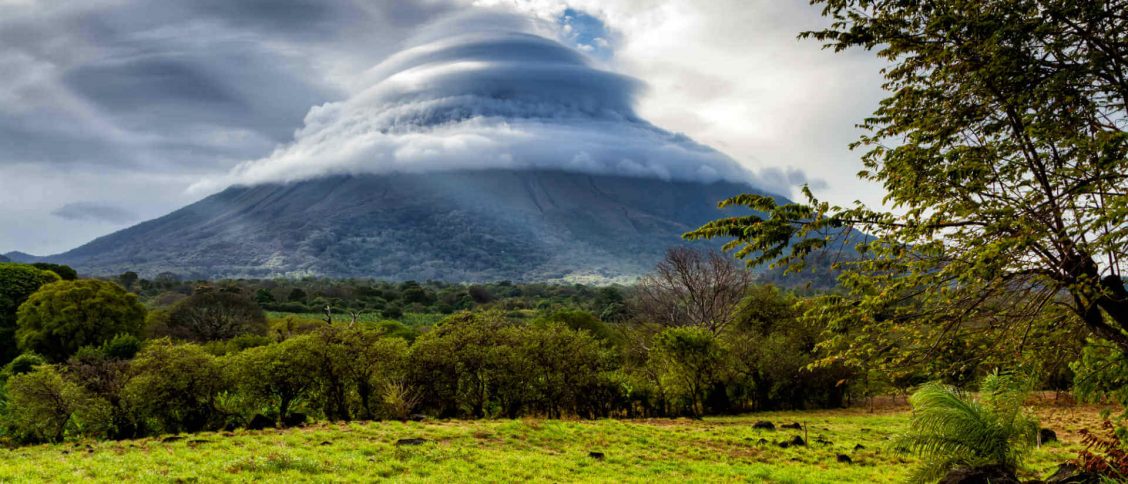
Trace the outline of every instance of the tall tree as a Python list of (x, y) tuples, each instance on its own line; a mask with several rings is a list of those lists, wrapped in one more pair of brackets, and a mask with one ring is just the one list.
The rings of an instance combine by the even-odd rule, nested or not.
[[(852, 146), (866, 148), (860, 178), (880, 183), (886, 191), (886, 208), (838, 207), (818, 200), (805, 188), (808, 202), (778, 205), (770, 197), (743, 195), (724, 201), (721, 206), (744, 205), (765, 213), (714, 221), (686, 235), (690, 238), (732, 237), (728, 247), (753, 263), (774, 262), (800, 269), (803, 257), (846, 240), (854, 228), (875, 236), (858, 246), (862, 259), (845, 264), (847, 272), (840, 280), (855, 297), (841, 299), (824, 314), (836, 331), (878, 339), (877, 346), (902, 344), (906, 336), (925, 334), (941, 339), (966, 324), (1006, 326), (1041, 315), (1052, 305), (1065, 304), (1089, 331), (1128, 352), (1128, 297), (1122, 273), (1128, 233), (1128, 2), (1120, 0), (941, 0), (925, 2), (895, 2), (880, 0), (812, 0), (832, 22), (828, 29), (801, 34), (837, 51), (860, 47), (888, 60), (884, 87), (890, 94), (861, 126), (868, 131)], [(910, 319), (920, 324), (910, 330), (898, 325)]]

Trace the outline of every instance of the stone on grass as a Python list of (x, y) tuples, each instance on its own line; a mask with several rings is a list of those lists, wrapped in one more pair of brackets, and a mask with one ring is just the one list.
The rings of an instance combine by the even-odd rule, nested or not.
[(1013, 470), (1003, 466), (993, 465), (970, 468), (966, 467), (956, 468), (949, 472), (945, 477), (940, 480), (940, 484), (1020, 484)]
[(1047, 428), (1041, 428), (1039, 431), (1039, 442), (1042, 444), (1058, 441), (1058, 438), (1055, 431)]
[(786, 429), (796, 429), (794, 430), (802, 429), (802, 425), (800, 423), (794, 422), (790, 424), (785, 424), (781, 425), (781, 428)]
[(605, 459), (605, 454), (602, 452), (591, 451), (588, 455), (590, 457), (597, 460), (601, 460)]
[(395, 446), (414, 446), (421, 445), (429, 441), (427, 439), (419, 438), (408, 438), (396, 440)]
[(836, 458), (837, 462), (850, 464), (852, 461), (851, 457), (845, 454), (838, 453), (840, 454), (836, 454)]
[(775, 426), (772, 422), (768, 421), (757, 421), (751, 426), (755, 429), (764, 430), (775, 430)]
[(1044, 481), (1047, 484), (1098, 484), (1102, 482), (1100, 476), (1096, 474), (1082, 470), (1074, 464), (1070, 463), (1065, 463), (1060, 465), (1054, 473)]
[(247, 425), (247, 429), (252, 430), (263, 430), (267, 428), (273, 428), (275, 425), (275, 421), (261, 414), (256, 414)]

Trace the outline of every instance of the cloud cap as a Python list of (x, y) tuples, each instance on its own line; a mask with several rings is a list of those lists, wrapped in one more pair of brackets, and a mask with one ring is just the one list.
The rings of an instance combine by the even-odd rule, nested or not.
[(212, 191), (228, 185), (295, 181), (334, 174), (401, 173), (477, 169), (553, 169), (596, 174), (611, 174), (709, 182), (720, 180), (747, 182), (762, 186), (757, 177), (730, 157), (681, 135), (664, 130), (640, 118), (634, 108), (642, 82), (596, 67), (592, 59), (552, 38), (555, 27), (536, 20), (487, 9), (441, 18), (415, 37), (416, 44), (386, 59), (363, 75), (363, 86), (344, 100), (312, 107), (292, 141), (265, 157), (240, 164), (224, 177), (206, 179), (193, 187), (199, 191)]

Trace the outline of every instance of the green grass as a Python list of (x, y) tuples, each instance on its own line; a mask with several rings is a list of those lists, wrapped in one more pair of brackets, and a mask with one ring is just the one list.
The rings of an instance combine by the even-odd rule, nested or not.
[[(914, 459), (889, 448), (891, 437), (905, 427), (909, 414), (902, 409), (873, 414), (860, 410), (773, 413), (694, 420), (570, 421), (527, 419), (520, 420), (399, 422), (357, 422), (346, 424), (317, 424), (298, 429), (186, 435), (167, 443), (158, 438), (117, 442), (70, 443), (0, 450), (0, 481), (78, 480), (148, 482), (187, 481), (367, 481), (382, 478), (404, 481), (503, 481), (690, 482), (751, 481), (833, 483), (842, 482), (898, 482), (904, 480)], [(1076, 440), (1037, 449), (1023, 477), (1045, 476), (1061, 462), (1076, 455)], [(808, 447), (779, 448), (774, 442), (804, 434), (796, 430), (761, 431), (750, 428), (754, 421), (764, 419), (781, 423), (800, 422), (807, 425)], [(431, 442), (418, 446), (394, 446), (397, 439), (423, 437)], [(854, 461), (851, 465), (835, 461), (838, 453), (849, 455)], [(604, 461), (589, 457), (590, 450), (605, 453)], [(1069, 427), (1058, 430), (1068, 439), (1075, 437)], [(1054, 422), (1067, 427), (1072, 413)], [(1073, 424), (1088, 426), (1092, 420), (1087, 416)]]

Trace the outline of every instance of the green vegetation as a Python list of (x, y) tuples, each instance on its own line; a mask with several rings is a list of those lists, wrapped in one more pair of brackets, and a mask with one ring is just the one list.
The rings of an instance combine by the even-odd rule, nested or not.
[(44, 285), (19, 307), (16, 336), (21, 351), (38, 353), (52, 361), (62, 361), (84, 346), (99, 346), (119, 335), (140, 335), (145, 317), (145, 310), (136, 297), (112, 282), (88, 279), (68, 281), (60, 281)]
[(916, 482), (931, 482), (942, 478), (949, 472), (958, 468), (972, 468), (997, 467), (1011, 475), (1019, 469), (1024, 458), (1037, 443), (1039, 429), (1038, 422), (1024, 412), (1023, 406), (1029, 395), (1028, 383), (1007, 375), (993, 374), (984, 379), (978, 399), (949, 386), (933, 383), (925, 384), (909, 398), (914, 410), (908, 432), (897, 439), (897, 445), (904, 447), (922, 457), (922, 463), (912, 477)]
[[(834, 483), (904, 482), (917, 459), (894, 451), (890, 443), (908, 424), (910, 415), (900, 408), (872, 413), (854, 410), (763, 413), (748, 417), (708, 417), (701, 421), (684, 419), (567, 421), (538, 419), (317, 424), (299, 429), (202, 433), (183, 437), (33, 446), (0, 451), (0, 480), (33, 480), (68, 478), (97, 481), (164, 482), (172, 480), (235, 481), (365, 481), (382, 478), (410, 481), (516, 481), (687, 482), (750, 481)], [(1081, 448), (1075, 435), (1065, 442), (1046, 445), (1033, 450), (1021, 475), (1028, 478), (1044, 477)], [(756, 420), (805, 424), (806, 430), (756, 430), (751, 427)], [(1085, 417), (1069, 426), (1083, 427), (1096, 424), (1095, 409), (1071, 409), (1072, 415)], [(799, 435), (809, 442), (808, 446), (781, 448), (777, 443)], [(428, 441), (418, 446), (394, 445), (398, 439), (421, 438)], [(838, 453), (850, 457), (852, 463), (839, 463)], [(589, 456), (588, 452), (603, 452), (602, 461)], [(1056, 411), (1046, 406), (1040, 410), (1048, 416)]]

